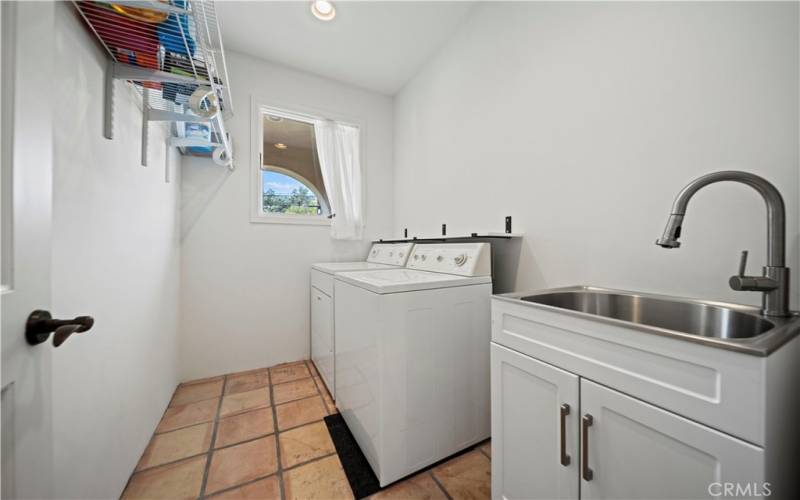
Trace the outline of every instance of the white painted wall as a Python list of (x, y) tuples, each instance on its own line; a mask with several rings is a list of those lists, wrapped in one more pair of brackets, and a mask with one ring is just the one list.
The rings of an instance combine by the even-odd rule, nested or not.
[(54, 142), (54, 183), (52, 269), (52, 313), (58, 318), (90, 313), (96, 320), (91, 332), (77, 334), (53, 352), (53, 410), (55, 461), (55, 493), (58, 498), (118, 498), (161, 416), (177, 383), (177, 332), (179, 272), (179, 182), (163, 183), (163, 130), (151, 130), (150, 168), (139, 165), (141, 113), (127, 84), (117, 83), (115, 138), (112, 142), (102, 137), (103, 69), (107, 58), (76, 17), (72, 4), (59, 2), (56, 6), (56, 66)]
[(749, 273), (758, 273), (765, 262), (765, 208), (756, 192), (742, 185), (716, 185), (705, 189), (690, 203), (680, 250), (665, 250), (653, 245), (664, 226), (674, 197), (685, 184), (701, 174), (722, 169), (743, 169), (765, 176), (781, 190), (787, 204), (789, 264), (794, 270), (793, 303), (797, 307), (800, 272), (798, 227), (799, 45), (797, 3), (489, 3), (479, 6), (443, 49), (395, 98), (395, 228), (408, 227), (413, 234), (435, 234), (444, 221), (451, 233), (501, 229), (504, 215), (514, 216), (514, 229), (525, 233), (517, 286), (518, 290), (584, 284), (757, 303), (761, 294), (731, 291), (726, 282), (736, 272), (740, 249), (751, 250)]
[[(182, 212), (183, 228), (181, 286), (181, 378), (188, 379), (259, 367), (309, 357), (309, 266), (314, 262), (359, 259), (364, 257), (369, 239), (390, 232), (392, 220), (392, 98), (293, 70), (229, 51), (227, 57), (234, 102), (235, 115), (228, 125), (234, 142), (237, 168), (231, 173), (190, 160), (183, 163)], [(251, 165), (251, 101), (253, 97), (270, 104), (298, 110), (317, 109), (354, 118), (365, 124), (362, 134), (365, 151), (362, 164), (366, 181), (366, 228), (364, 242), (340, 242), (331, 240), (329, 226), (250, 223)]]

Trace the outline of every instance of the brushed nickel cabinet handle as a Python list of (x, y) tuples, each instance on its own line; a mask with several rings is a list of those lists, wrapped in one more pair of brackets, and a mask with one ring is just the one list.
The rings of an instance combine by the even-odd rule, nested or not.
[(588, 432), (589, 427), (593, 425), (593, 417), (587, 413), (582, 418), (582, 434), (581, 438), (582, 444), (582, 478), (586, 481), (591, 481), (593, 478), (593, 472), (589, 465), (589, 455)]
[(566, 452), (566, 418), (570, 413), (570, 405), (565, 403), (560, 406), (560, 462), (562, 466), (570, 466), (571, 458)]

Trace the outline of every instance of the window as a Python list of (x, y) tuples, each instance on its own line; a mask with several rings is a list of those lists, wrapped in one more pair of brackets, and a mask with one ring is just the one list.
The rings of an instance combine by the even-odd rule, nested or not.
[(257, 223), (305, 224), (330, 226), (331, 238), (345, 240), (359, 240), (363, 238), (365, 215), (363, 204), (365, 194), (361, 161), (364, 145), (362, 138), (365, 124), (357, 118), (327, 111), (317, 111), (307, 108), (303, 111), (289, 110), (259, 103), (254, 98), (251, 119), (251, 177), (250, 221)]
[(271, 213), (309, 215), (322, 215), (321, 195), (317, 193), (309, 182), (295, 177), (290, 172), (282, 173), (272, 169), (263, 171), (262, 176), (263, 187), (262, 192), (262, 210), (266, 213)]
[(253, 220), (259, 222), (299, 223), (310, 224), (331, 224), (329, 219), (330, 209), (317, 154), (315, 131), (313, 118), (307, 118), (276, 110), (260, 108), (258, 113), (260, 144), (258, 181), (257, 212)]

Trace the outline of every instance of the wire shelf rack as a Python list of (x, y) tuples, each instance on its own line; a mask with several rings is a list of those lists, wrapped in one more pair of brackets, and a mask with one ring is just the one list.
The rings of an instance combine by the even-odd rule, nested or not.
[(147, 165), (148, 128), (151, 121), (172, 122), (167, 146), (179, 148), (182, 153), (211, 157), (218, 164), (233, 168), (232, 144), (225, 128), (225, 121), (233, 111), (221, 33), (213, 0), (181, 0), (99, 1), (73, 0), (76, 9), (110, 56), (106, 75), (104, 136), (113, 139), (114, 80), (129, 81), (143, 97), (142, 164)]

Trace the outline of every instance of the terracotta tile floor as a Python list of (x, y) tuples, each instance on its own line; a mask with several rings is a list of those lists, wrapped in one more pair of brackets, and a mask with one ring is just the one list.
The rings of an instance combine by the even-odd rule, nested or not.
[[(307, 360), (267, 368), (183, 383), (176, 390), (171, 402), (134, 471), (122, 496), (126, 499), (224, 499), (329, 500), (352, 499), (352, 492), (322, 418), (337, 411), (313, 364)], [(372, 496), (373, 500), (390, 499), (416, 500), (429, 499), (488, 499), (490, 495), (490, 445), (488, 441), (467, 452), (397, 483)]]

